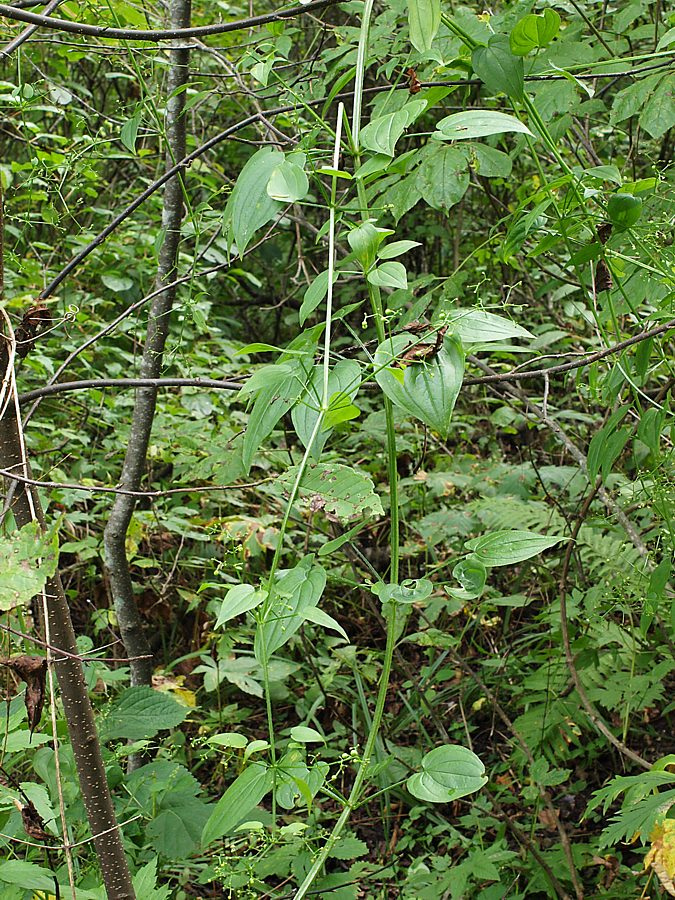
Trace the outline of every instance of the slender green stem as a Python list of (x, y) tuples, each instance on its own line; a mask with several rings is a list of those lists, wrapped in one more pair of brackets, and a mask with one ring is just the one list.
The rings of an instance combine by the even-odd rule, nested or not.
[[(302, 479), (307, 467), (316, 438), (321, 428), (329, 403), (330, 348), (332, 329), (333, 276), (335, 261), (335, 225), (336, 183), (337, 179), (333, 176), (329, 217), (329, 246), (327, 308), (326, 312), (323, 369), (323, 387), (321, 404), (318, 415), (296, 474), (285, 509), (279, 533), (277, 545), (267, 581), (267, 596), (258, 617), (259, 638), (261, 650), (264, 689), (266, 705), (266, 714), (270, 746), (270, 758), (273, 765), (276, 761), (276, 750), (273, 713), (271, 702), (268, 655), (265, 648), (264, 623), (273, 605), (275, 585), (274, 581), (281, 558), (284, 540), (293, 507), (299, 491)], [(334, 147), (334, 169), (338, 168), (342, 121), (344, 108), (341, 102), (338, 108), (338, 119)], [(273, 819), (276, 811), (275, 796), (273, 790)]]
[[(388, 603), (386, 611), (386, 643), (375, 708), (371, 725), (361, 761), (351, 790), (341, 814), (295, 895), (295, 900), (304, 898), (319, 873), (352, 813), (358, 804), (363, 790), (383, 718), (391, 673), (396, 633), (396, 603)], [(390, 489), (390, 552), (391, 556), (390, 581), (397, 582), (399, 570), (399, 511), (396, 439), (393, 406), (385, 396), (384, 405), (386, 422), (388, 474)], [(355, 83), (355, 98), (351, 134), (356, 167), (359, 163), (359, 135), (363, 79), (366, 63), (369, 26), (373, 0), (366, 0), (361, 29)], [(386, 337), (381, 295), (378, 287), (368, 284), (369, 297), (375, 321), (378, 342), (382, 343)], [(368, 220), (368, 207), (362, 180), (356, 182), (362, 218)]]
[(383, 716), (391, 670), (395, 640), (396, 614), (396, 605), (392, 602), (387, 617), (387, 639), (378, 695), (371, 729), (353, 785), (343, 811), (295, 896), (295, 900), (303, 900), (325, 862), (354, 810), (357, 806), (367, 775), (376, 740)]

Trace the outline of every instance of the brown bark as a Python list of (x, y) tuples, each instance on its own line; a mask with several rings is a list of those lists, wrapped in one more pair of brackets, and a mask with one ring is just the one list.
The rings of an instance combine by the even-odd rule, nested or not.
[[(135, 600), (126, 551), (126, 536), (136, 504), (135, 496), (118, 494), (113, 504), (104, 533), (105, 560), (121, 637), (130, 661), (131, 680), (134, 685), (151, 684), (152, 661), (142, 619)], [(161, 373), (164, 349), (169, 331), (169, 317), (176, 296), (175, 273), (184, 207), (182, 177), (177, 175), (167, 182), (164, 192), (162, 222), (165, 235), (159, 256), (156, 288), (167, 287), (153, 299), (149, 312), (148, 329), (139, 374), (142, 379), (157, 379)], [(156, 407), (157, 387), (153, 385), (137, 390), (129, 439), (118, 487), (131, 491), (138, 491), (142, 480)], [(167, 135), (166, 169), (170, 170), (186, 153), (184, 109), (186, 93), (183, 89), (188, 79), (189, 51), (185, 46), (171, 50), (171, 64), (167, 81), (166, 131)], [(191, 9), (189, 0), (170, 0), (171, 27), (180, 28), (189, 27)]]
[[(78, 650), (69, 609), (58, 573), (46, 586), (49, 633), (51, 646), (72, 655), (63, 657), (56, 653), (54, 664), (82, 795), (107, 894), (109, 900), (134, 900), (135, 895), (107, 780), (92, 709), (81, 662), (77, 657)], [(20, 433), (11, 401), (0, 421), (0, 468), (23, 474)], [(13, 491), (10, 509), (19, 528), (33, 520), (33, 512), (44, 529), (45, 519), (37, 492), (34, 488), (7, 480), (8, 489)], [(4, 374), (7, 364), (7, 350), (3, 345), (0, 349), (0, 369)]]

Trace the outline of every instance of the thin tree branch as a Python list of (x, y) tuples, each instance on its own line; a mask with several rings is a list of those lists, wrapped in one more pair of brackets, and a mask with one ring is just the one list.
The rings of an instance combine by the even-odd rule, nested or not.
[(216, 380), (195, 378), (149, 377), (137, 378), (111, 378), (79, 380), (48, 385), (24, 393), (18, 396), (21, 404), (40, 398), (66, 392), (89, 389), (99, 389), (107, 387), (132, 387), (139, 388), (146, 387), (150, 388), (169, 387), (200, 387), (206, 390), (219, 390), (238, 391), (243, 387), (242, 383), (228, 380)]
[(21, 21), (37, 27), (44, 27), (59, 31), (108, 39), (129, 40), (155, 43), (170, 40), (182, 40), (243, 30), (302, 15), (338, 4), (339, 0), (313, 0), (313, 2), (283, 10), (224, 23), (193, 27), (180, 27), (164, 29), (137, 30), (93, 25), (55, 18), (6, 5), (0, 3), (0, 15), (12, 20)]
[[(138, 378), (98, 379), (81, 380), (51, 384), (19, 394), (19, 401), (23, 404), (42, 397), (75, 390), (109, 387), (137, 387), (142, 386), (173, 387), (187, 386), (202, 387), (208, 390), (239, 390), (243, 385), (235, 381), (221, 380), (158, 377), (149, 379)], [(620, 352), (629, 347), (659, 335), (675, 328), (675, 319), (664, 324), (642, 332), (613, 346), (584, 356), (565, 364), (529, 371), (514, 371), (503, 373), (495, 373), (490, 370), (491, 374), (483, 376), (465, 378), (463, 384), (467, 386), (473, 385), (506, 383), (540, 377), (545, 377), (579, 369)], [(116, 319), (115, 323), (149, 299), (144, 298)], [(470, 357), (470, 361), (482, 368), (481, 361), (474, 357)], [(112, 326), (107, 326), (96, 337), (108, 332)], [(188, 280), (190, 276), (175, 281), (176, 285)]]
[[(575, 370), (616, 354), (629, 347), (664, 333), (675, 328), (675, 318), (665, 323), (642, 332), (612, 346), (592, 353), (571, 362), (530, 371), (513, 371), (502, 374), (498, 373), (477, 377), (464, 379), (463, 385), (489, 384), (494, 383), (520, 381), (532, 378), (549, 376)], [(530, 364), (536, 360), (532, 360), (522, 365)]]
[[(2, 49), (0, 49), (0, 60), (6, 59), (38, 30), (39, 25), (31, 25), (13, 39)], [(45, 8), (42, 15), (48, 16), (61, 4), (62, 0), (52, 0)]]
[(242, 490), (256, 488), (274, 479), (270, 477), (254, 482), (229, 484), (225, 485), (196, 485), (152, 491), (131, 490), (108, 486), (94, 486), (77, 483), (58, 482), (39, 480), (20, 475), (8, 470), (0, 468), (0, 476), (16, 483), (43, 488), (80, 491), (93, 494), (101, 493), (112, 494), (141, 499), (156, 499), (172, 495), (190, 493), (210, 493), (219, 491)]

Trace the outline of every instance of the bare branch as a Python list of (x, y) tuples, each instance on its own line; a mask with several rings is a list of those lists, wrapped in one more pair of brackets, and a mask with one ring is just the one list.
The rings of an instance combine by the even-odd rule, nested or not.
[(129, 40), (157, 43), (168, 40), (182, 40), (243, 30), (313, 12), (328, 7), (337, 5), (338, 0), (313, 0), (313, 2), (283, 10), (224, 23), (187, 28), (137, 30), (93, 25), (55, 18), (6, 5), (0, 3), (0, 15), (15, 21), (22, 21), (37, 27), (44, 27), (59, 31), (108, 39)]

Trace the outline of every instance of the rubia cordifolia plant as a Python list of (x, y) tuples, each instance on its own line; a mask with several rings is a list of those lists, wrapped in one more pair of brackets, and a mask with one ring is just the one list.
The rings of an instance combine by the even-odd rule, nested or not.
[[(318, 168), (314, 174), (330, 178), (327, 231), (328, 267), (307, 290), (300, 312), (301, 324), (326, 299), (325, 321), (293, 342), (276, 365), (263, 367), (246, 385), (245, 392), (255, 397), (243, 443), (244, 467), (249, 468), (255, 451), (284, 413), (290, 409), (297, 434), (306, 447), (302, 461), (283, 476), (290, 490), (271, 569), (261, 586), (241, 584), (230, 589), (219, 612), (217, 626), (251, 610), (256, 620), (255, 655), (262, 668), (266, 697), (271, 763), (255, 762), (245, 768), (218, 803), (205, 828), (202, 841), (207, 844), (227, 833), (270, 791), (274, 808), (277, 789), (294, 781), (296, 788), (314, 795), (322, 785), (327, 770), (318, 763), (308, 772), (302, 789), (294, 751), (277, 758), (269, 670), (270, 656), (284, 645), (306, 620), (343, 632), (340, 626), (317, 607), (326, 582), (326, 573), (312, 556), (302, 558), (292, 570), (278, 570), (292, 508), (307, 493), (351, 512), (359, 507), (382, 513), (368, 478), (351, 467), (321, 461), (321, 451), (334, 427), (359, 414), (354, 402), (365, 382), (372, 376), (381, 390), (385, 420), (389, 511), (388, 567), (370, 588), (383, 605), (387, 637), (374, 710), (349, 795), (342, 803), (342, 812), (299, 887), (296, 897), (305, 897), (361, 799), (371, 774), (386, 701), (395, 644), (403, 632), (410, 605), (428, 598), (434, 587), (428, 578), (399, 581), (399, 508), (395, 408), (418, 419), (445, 439), (462, 383), (465, 363), (460, 327), (450, 319), (406, 328), (383, 304), (381, 289), (406, 288), (408, 273), (398, 258), (419, 244), (410, 240), (387, 241), (395, 232), (379, 226), (367, 196), (394, 157), (396, 141), (427, 107), (428, 100), (412, 98), (370, 122), (362, 134), (361, 115), (364, 75), (368, 63), (371, 2), (365, 3), (356, 60), (353, 114), (350, 127), (338, 105), (331, 166)], [(263, 149), (248, 161), (235, 186), (226, 211), (226, 224), (236, 250), (243, 251), (254, 232), (271, 219), (283, 203), (301, 202), (309, 191), (305, 153)], [(335, 244), (342, 237), (351, 249), (341, 269), (356, 264), (363, 275), (378, 344), (368, 369), (352, 358), (330, 365), (335, 295), (339, 297), (341, 272), (336, 272)], [(410, 793), (427, 802), (446, 802), (477, 790), (486, 782), (483, 765), (473, 751), (457, 745), (438, 746), (423, 758), (421, 770), (407, 780)], [(488, 567), (523, 561), (560, 540), (520, 530), (490, 534), (468, 545), (473, 552), (455, 567), (459, 597), (475, 598), (483, 592)], [(490, 133), (532, 133), (518, 118), (501, 113), (478, 111), (447, 117), (439, 125), (441, 140), (479, 138)], [(493, 316), (490, 321), (498, 336), (526, 333)], [(311, 366), (318, 334), (323, 331), (322, 366)], [(264, 345), (250, 345), (246, 352), (265, 351)], [(341, 164), (341, 155), (352, 161), (349, 172)], [(338, 215), (338, 184), (345, 180), (349, 187), (341, 189)], [(444, 162), (433, 177), (444, 178)], [(491, 340), (488, 327), (480, 335)]]

